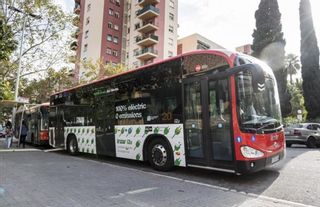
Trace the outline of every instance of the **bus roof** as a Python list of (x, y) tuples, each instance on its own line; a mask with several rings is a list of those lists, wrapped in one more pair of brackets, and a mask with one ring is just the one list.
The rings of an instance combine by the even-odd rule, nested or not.
[(186, 56), (198, 54), (210, 54), (223, 56), (227, 61), (229, 65), (233, 65), (234, 58), (236, 54), (238, 54), (239, 53), (223, 49), (217, 49), (213, 50), (198, 50), (189, 52), (163, 60), (150, 64), (142, 66), (138, 68), (126, 71), (122, 73), (117, 74), (107, 77), (97, 80), (95, 80), (89, 83), (77, 85), (77, 86), (52, 94), (51, 96), (59, 94), (65, 92), (70, 91), (89, 85), (104, 81), (110, 79), (111, 79), (127, 74), (142, 70), (150, 67), (156, 65), (172, 61)]

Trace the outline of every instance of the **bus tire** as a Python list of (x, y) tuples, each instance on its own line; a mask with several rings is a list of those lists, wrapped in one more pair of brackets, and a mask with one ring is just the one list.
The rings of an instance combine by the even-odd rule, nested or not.
[(308, 148), (316, 148), (316, 139), (313, 137), (309, 137), (306, 144)]
[(166, 140), (159, 138), (154, 138), (156, 139), (152, 140), (148, 146), (147, 156), (149, 162), (154, 169), (160, 171), (168, 171), (172, 169), (174, 165), (174, 161), (172, 148), (171, 147)]
[(77, 155), (79, 152), (78, 144), (77, 140), (75, 136), (72, 136), (68, 138), (67, 147), (67, 152), (71, 154), (72, 155)]

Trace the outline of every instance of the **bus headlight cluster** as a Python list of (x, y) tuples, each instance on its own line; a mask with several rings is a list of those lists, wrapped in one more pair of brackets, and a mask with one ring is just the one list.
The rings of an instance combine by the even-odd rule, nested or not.
[(264, 153), (251, 147), (247, 146), (243, 146), (240, 148), (242, 155), (246, 158), (259, 158), (264, 156)]

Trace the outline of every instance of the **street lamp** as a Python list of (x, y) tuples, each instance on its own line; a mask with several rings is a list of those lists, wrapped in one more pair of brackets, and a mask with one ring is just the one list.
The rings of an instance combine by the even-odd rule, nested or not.
[[(25, 30), (26, 18), (29, 16), (36, 19), (41, 19), (41, 16), (37, 15), (27, 12), (25, 12), (15, 7), (11, 6), (8, 6), (9, 9), (19, 13), (23, 14), (23, 23), (21, 37), (20, 41), (19, 56), (18, 68), (16, 76), (15, 90), (14, 99), (17, 103), (18, 99), (18, 94), (20, 78), (20, 74), (22, 65), (21, 63), (23, 48), (24, 34)], [(16, 105), (13, 109), (12, 116), (12, 122), (14, 125), (15, 119), (16, 109)]]

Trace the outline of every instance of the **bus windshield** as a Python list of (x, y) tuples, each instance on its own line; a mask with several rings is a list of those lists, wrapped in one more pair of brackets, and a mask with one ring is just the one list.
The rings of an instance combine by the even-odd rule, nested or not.
[(265, 86), (257, 91), (253, 90), (252, 81), (252, 74), (249, 72), (241, 72), (236, 76), (237, 94), (237, 104), (238, 108), (239, 122), (241, 129), (246, 130), (251, 130), (256, 131), (264, 129), (272, 129), (276, 128), (280, 126), (281, 120), (280, 104), (278, 96), (277, 88), (274, 77), (271, 75), (267, 75), (265, 81)]

